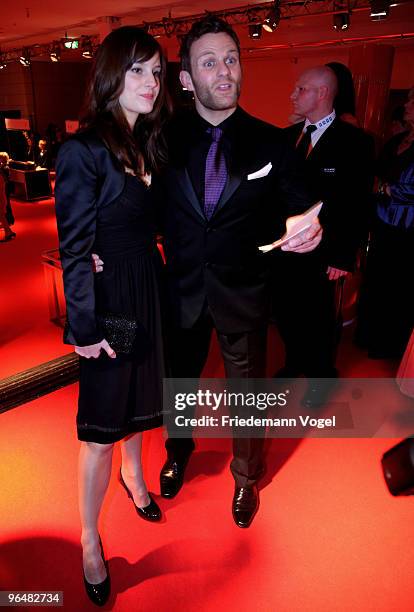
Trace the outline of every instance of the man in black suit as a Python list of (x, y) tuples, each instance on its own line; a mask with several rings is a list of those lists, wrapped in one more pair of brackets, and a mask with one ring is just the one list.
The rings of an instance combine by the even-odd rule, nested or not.
[[(179, 77), (183, 86), (194, 94), (196, 112), (176, 121), (170, 132), (170, 163), (165, 178), (164, 241), (173, 329), (170, 340), (172, 373), (175, 378), (199, 378), (206, 361), (212, 332), (216, 330), (227, 376), (231, 378), (263, 377), (265, 369), (266, 336), (270, 297), (268, 257), (259, 253), (258, 246), (270, 242), (282, 233), (286, 217), (310, 207), (310, 201), (301, 188), (294, 158), (280, 130), (249, 115), (238, 106), (241, 82), (240, 49), (237, 35), (225, 21), (209, 16), (194, 24), (181, 45), (182, 70)], [(230, 466), (236, 485), (233, 501), (233, 517), (238, 526), (248, 528), (258, 508), (257, 482), (262, 472), (262, 454), (263, 438), (243, 439), (233, 439), (234, 457)], [(185, 467), (194, 448), (193, 440), (169, 438), (166, 443), (168, 458), (160, 474), (161, 494), (168, 498), (174, 497), (182, 485)], [(300, 254), (312, 250), (320, 241), (320, 227), (317, 220), (305, 236), (291, 240), (287, 248)]]
[(318, 378), (332, 379), (336, 377), (335, 356), (338, 338), (338, 319), (339, 297), (345, 277), (354, 270), (358, 250), (365, 231), (372, 183), (373, 147), (372, 139), (360, 129), (337, 118), (333, 105), (337, 89), (337, 81), (334, 73), (328, 66), (318, 66), (304, 72), (299, 78), (291, 96), (295, 113), (306, 119), (286, 129), (285, 133), (303, 161), (309, 191), (314, 201), (323, 200), (323, 207), (319, 217), (324, 231), (321, 243), (313, 252), (299, 258), (293, 253), (282, 253), (275, 275), (278, 292), (281, 286), (285, 288), (285, 301), (276, 300), (276, 318), (286, 349), (286, 362), (278, 376), (295, 377), (303, 373), (311, 380), (303, 402), (308, 408), (323, 404), (333, 383), (317, 381)]

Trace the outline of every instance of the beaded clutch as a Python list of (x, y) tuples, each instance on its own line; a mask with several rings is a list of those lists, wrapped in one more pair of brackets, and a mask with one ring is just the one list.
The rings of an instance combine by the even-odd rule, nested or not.
[(121, 353), (129, 355), (135, 353), (138, 349), (140, 353), (146, 352), (149, 345), (147, 333), (141, 324), (136, 320), (123, 315), (106, 314), (97, 316), (98, 323), (106, 340), (116, 353)]
[[(124, 315), (105, 314), (97, 315), (98, 325), (108, 343), (114, 350), (117, 354), (131, 355), (135, 359), (141, 362), (145, 359), (151, 347), (150, 339), (147, 332), (141, 323), (134, 319)], [(66, 339), (69, 331), (69, 326), (66, 320), (64, 328), (64, 339)]]

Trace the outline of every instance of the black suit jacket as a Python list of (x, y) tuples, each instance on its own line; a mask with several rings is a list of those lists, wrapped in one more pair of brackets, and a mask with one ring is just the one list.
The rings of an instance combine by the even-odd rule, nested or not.
[[(362, 130), (348, 123), (335, 119), (322, 135), (308, 156), (304, 165), (308, 188), (313, 201), (323, 200), (324, 204), (319, 218), (324, 232), (320, 246), (310, 256), (320, 261), (322, 265), (349, 271), (354, 269), (357, 251), (366, 230), (373, 181), (374, 143), (372, 138)], [(303, 122), (286, 128), (285, 133), (290, 142), (294, 147), (304, 126)]]
[(103, 336), (97, 324), (95, 310), (94, 276), (91, 259), (95, 238), (97, 210), (101, 207), (106, 206), (119, 196), (125, 185), (125, 174), (114, 157), (99, 138), (92, 132), (85, 132), (72, 138), (61, 146), (57, 160), (55, 193), (57, 221), (66, 300), (68, 328), (64, 338), (67, 343), (83, 346), (94, 344), (102, 340)]
[[(237, 333), (256, 329), (267, 321), (269, 305), (268, 271), (271, 255), (261, 254), (257, 246), (273, 241), (283, 233), (285, 218), (309, 207), (311, 202), (304, 190), (293, 151), (287, 143), (282, 130), (255, 118), (238, 108), (231, 123), (231, 150), (228, 162), (228, 181), (210, 222), (206, 219), (190, 179), (187, 166), (197, 135), (196, 119), (186, 118), (173, 124), (169, 138), (170, 146), (170, 165), (164, 177), (163, 224), (171, 307), (177, 323), (186, 329), (194, 325), (207, 299), (217, 329), (223, 333)], [(259, 178), (248, 176), (267, 167), (269, 173)]]

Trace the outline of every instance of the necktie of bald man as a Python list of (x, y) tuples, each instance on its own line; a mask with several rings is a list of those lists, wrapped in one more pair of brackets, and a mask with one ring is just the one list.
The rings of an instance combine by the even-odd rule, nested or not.
[(221, 145), (221, 140), (223, 132), (219, 127), (212, 127), (207, 130), (211, 134), (212, 140), (206, 159), (205, 174), (204, 207), (205, 216), (209, 220), (213, 214), (225, 186), (227, 178), (227, 171), (225, 159)]
[(296, 150), (302, 159), (306, 159), (310, 151), (311, 143), (311, 135), (317, 128), (314, 124), (310, 124), (302, 134), (301, 138), (297, 141)]

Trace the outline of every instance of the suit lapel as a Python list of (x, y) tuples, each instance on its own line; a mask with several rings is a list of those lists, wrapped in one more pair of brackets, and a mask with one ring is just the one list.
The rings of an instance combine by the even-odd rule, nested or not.
[[(245, 148), (245, 126), (249, 124), (248, 120), (248, 116), (240, 107), (237, 111), (237, 124), (233, 136), (233, 150), (228, 170), (228, 179), (213, 214), (212, 218), (227, 204), (239, 187), (247, 173), (249, 165), (249, 161), (247, 157), (249, 153)], [(200, 218), (207, 222), (205, 216), (189, 175), (187, 168), (183, 165), (182, 167), (176, 168), (176, 176), (182, 191), (193, 208)], [(187, 146), (181, 146), (181, 158), (183, 162), (186, 156)], [(192, 146), (188, 143), (188, 147)]]
[(224, 206), (229, 200), (241, 184), (243, 177), (242, 173), (233, 173), (229, 175), (225, 187), (221, 195), (218, 203), (214, 211), (213, 216), (220, 210), (224, 207)]
[(185, 196), (191, 204), (197, 214), (205, 221), (205, 217), (202, 211), (201, 205), (193, 187), (187, 168), (179, 168), (176, 172), (177, 179)]
[[(199, 201), (186, 167), (176, 169), (176, 174), (180, 187), (187, 199), (191, 204), (196, 213), (205, 221), (206, 221), (202, 208), (202, 205)], [(213, 214), (213, 217), (228, 202), (240, 185), (246, 172), (244, 167), (241, 171), (234, 170), (230, 170), (227, 181)]]
[(311, 160), (313, 158), (317, 158), (319, 150), (328, 145), (334, 135), (337, 127), (337, 120), (335, 119), (331, 124), (324, 132), (319, 139), (316, 144), (311, 150), (308, 156)]
[(243, 180), (244, 176), (246, 176), (249, 162), (247, 156), (250, 151), (246, 151), (246, 137), (248, 142), (250, 137), (246, 136), (246, 131), (248, 123), (248, 116), (240, 107), (236, 110), (235, 123), (232, 128), (232, 137), (231, 135), (232, 145), (231, 159), (228, 165), (228, 179), (212, 217), (225, 206), (240, 186)]

